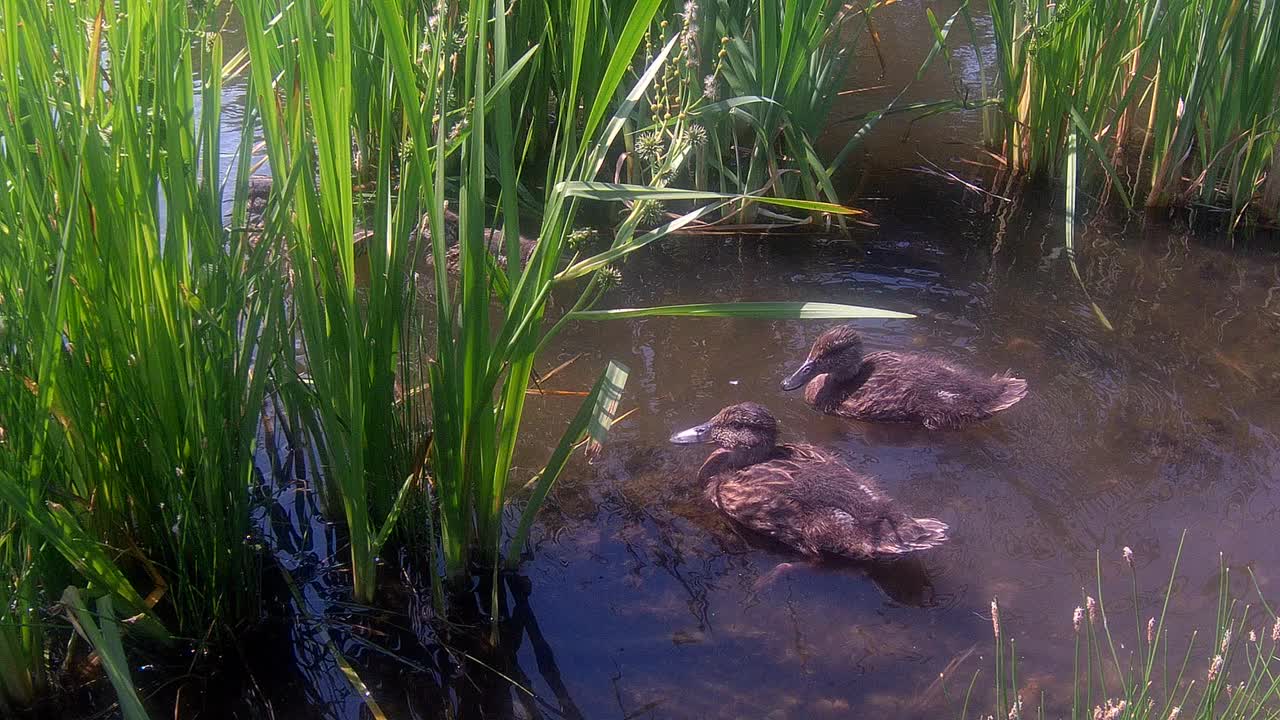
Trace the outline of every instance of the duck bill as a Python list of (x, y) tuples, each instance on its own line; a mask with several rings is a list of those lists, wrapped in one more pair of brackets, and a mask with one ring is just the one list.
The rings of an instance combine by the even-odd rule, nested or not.
[(788, 377), (782, 381), (781, 388), (786, 391), (794, 390), (806, 384), (817, 374), (815, 366), (812, 361), (807, 361)]
[(677, 444), (694, 444), (707, 442), (709, 438), (711, 423), (708, 422), (674, 434), (670, 438), (670, 442)]

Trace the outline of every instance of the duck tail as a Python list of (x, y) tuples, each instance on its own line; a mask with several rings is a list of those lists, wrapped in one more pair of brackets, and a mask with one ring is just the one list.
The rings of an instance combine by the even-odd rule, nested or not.
[(1007, 409), (1022, 400), (1027, 394), (1028, 385), (1025, 379), (1008, 376), (993, 376), (992, 380), (1000, 386), (1001, 391), (986, 408), (989, 412), (994, 413)]
[(944, 543), (948, 538), (947, 534), (950, 527), (945, 523), (935, 518), (914, 518), (914, 536), (907, 541), (907, 545), (910, 550), (925, 550)]

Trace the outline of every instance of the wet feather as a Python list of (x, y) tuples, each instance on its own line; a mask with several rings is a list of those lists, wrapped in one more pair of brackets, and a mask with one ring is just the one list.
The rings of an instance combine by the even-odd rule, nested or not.
[[(698, 475), (709, 501), (741, 526), (776, 540), (809, 557), (835, 556), (856, 559), (884, 558), (931, 548), (947, 540), (948, 525), (936, 519), (913, 517), (900, 510), (869, 476), (858, 473), (824, 450), (805, 444), (776, 444), (776, 423), (768, 411), (751, 402), (726, 408), (706, 425), (704, 441), (721, 445), (706, 459)], [(767, 422), (753, 422), (767, 417)]]

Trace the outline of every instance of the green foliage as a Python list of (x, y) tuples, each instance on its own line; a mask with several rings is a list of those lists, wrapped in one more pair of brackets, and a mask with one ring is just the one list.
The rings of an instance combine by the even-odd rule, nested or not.
[[(537, 510), (577, 447), (605, 440), (625, 385), (626, 368), (609, 363), (530, 486), (514, 536), (504, 547), (503, 511), (517, 495), (508, 488), (538, 352), (570, 323), (640, 314), (760, 317), (894, 316), (835, 304), (769, 303), (610, 310), (600, 306), (627, 255), (710, 213), (762, 200), (783, 187), (750, 175), (716, 191), (673, 190), (655, 176), (630, 184), (599, 182), (673, 59), (682, 59), (679, 39), (642, 51), (663, 9), (663, 1), (558, 0), (550, 5), (470, 2), (428, 15), (419, 4), (390, 0), (234, 0), (248, 48), (228, 61), (212, 19), (218, 7), (175, 0), (141, 0), (122, 10), (108, 3), (0, 0), (0, 297), (0, 564), (0, 703), (28, 704), (42, 689), (45, 640), (35, 614), (60, 587), (70, 617), (101, 658), (129, 716), (140, 716), (123, 653), (137, 635), (223, 639), (232, 627), (256, 619), (261, 569), (251, 534), (258, 479), (253, 460), (265, 396), (278, 394), (299, 424), (292, 436), (315, 446), (321, 489), (348, 534), (354, 598), (374, 601), (379, 556), (406, 523), (430, 528), (444, 565), (431, 575), (437, 582), (518, 562)], [(244, 134), (233, 177), (222, 177), (222, 84), (247, 67)], [(570, 241), (586, 201), (629, 207), (608, 248), (589, 255)], [(260, 125), (272, 183), (261, 230), (245, 231), (251, 139)], [(782, 53), (769, 87), (779, 93), (810, 92), (793, 71), (799, 44)], [(643, 208), (659, 200), (675, 203), (683, 214), (637, 235)], [(813, 46), (821, 15), (807, 9), (783, 30)], [(851, 212), (811, 194), (802, 199), (768, 198), (774, 204), (820, 213)], [(540, 208), (532, 253), (521, 260), (521, 205)], [(555, 289), (577, 295), (568, 312), (552, 317), (548, 301)], [(798, 127), (780, 114), (766, 132), (772, 143)], [(223, 190), (229, 183), (234, 199), (230, 227), (224, 227)], [(748, 104), (800, 113), (801, 105), (753, 99)], [(502, 230), (501, 263), (490, 252), (491, 227)], [(457, 200), (458, 222), (446, 224), (445, 197)], [(716, 39), (717, 66), (729, 63), (728, 42)]]
[(277, 353), (282, 290), (268, 249), (224, 229), (218, 169), (223, 62), (218, 36), (193, 44), (208, 18), (191, 14), (182, 0), (141, 1), (119, 15), (108, 4), (8, 0), (0, 5), (0, 90), (4, 95), (0, 134), (0, 330), (4, 335), (0, 399), (0, 514), (3, 518), (5, 694), (22, 703), (40, 683), (43, 644), (34, 611), (67, 583), (82, 584), (137, 619), (130, 627), (164, 638), (159, 622), (186, 636), (221, 636), (229, 625), (257, 616), (259, 571), (249, 535), (254, 448), (269, 362)]
[(64, 593), (61, 602), (78, 634), (86, 640), (95, 650), (102, 663), (106, 675), (117, 695), (124, 720), (148, 720), (148, 716), (134, 687), (129, 670), (129, 663), (124, 650), (120, 625), (115, 615), (111, 596), (102, 596), (97, 599), (95, 612), (89, 609), (79, 590), (69, 586)]
[(1003, 150), (1012, 169), (1021, 173), (1062, 173), (1069, 136), (1079, 130), (1096, 163), (1122, 195), (1143, 198), (1149, 208), (1197, 203), (1228, 206), (1236, 222), (1250, 205), (1274, 219), (1280, 212), (1275, 153), (1280, 136), (1280, 9), (1274, 1), (1244, 2), (1237, 0), (1135, 0), (1052, 3), (1039, 0), (1004, 0), (990, 4), (997, 51), (997, 92), (1001, 111), (989, 127), (988, 141)]
[[(688, 1), (678, 8), (664, 6), (663, 19), (646, 31), (644, 63), (652, 63), (662, 46), (673, 45), (638, 109), (627, 145), (634, 158), (628, 164), (630, 181), (743, 194), (762, 194), (838, 202), (838, 197), (829, 179), (834, 169), (823, 163), (811, 144), (823, 128), (848, 65), (846, 23), (860, 12), (832, 0), (755, 0), (745, 3), (728, 0)], [(747, 201), (726, 207), (726, 212), (747, 221), (754, 217), (755, 204)]]
[[(1218, 600), (1213, 622), (1213, 632), (1204, 645), (1196, 646), (1200, 633), (1193, 633), (1184, 651), (1171, 651), (1167, 625), (1182, 548), (1181, 542), (1157, 613), (1143, 622), (1142, 603), (1132, 551), (1126, 547), (1123, 556), (1131, 577), (1132, 639), (1120, 635), (1119, 620), (1109, 615), (1103, 598), (1102, 565), (1098, 559), (1096, 594), (1082, 592), (1081, 606), (1076, 608), (1071, 621), (1074, 633), (1074, 674), (1070, 697), (1023, 697), (1019, 694), (1018, 651), (1000, 617), (1000, 604), (993, 599), (991, 608), (995, 644), (994, 679), (991, 713), (1000, 718), (1046, 717), (1049, 703), (1054, 709), (1053, 715), (1079, 720), (1216, 720), (1224, 718), (1271, 718), (1280, 715), (1280, 676), (1276, 666), (1280, 644), (1280, 619), (1259, 595), (1260, 611), (1234, 598), (1227, 566), (1221, 565), (1218, 575)], [(977, 674), (964, 697), (961, 720), (969, 718)]]
[[(281, 375), (279, 385), (320, 450), (327, 492), (340, 502), (350, 541), (355, 593), (362, 602), (373, 599), (377, 556), (425, 467), (436, 516), (410, 520), (437, 527), (444, 567), (435, 575), (453, 579), (518, 558), (531, 518), (589, 424), (607, 429), (612, 406), (598, 405), (601, 392), (620, 392), (624, 373), (606, 371), (540, 474), (513, 545), (503, 549), (503, 508), (537, 354), (568, 322), (598, 317), (589, 313), (625, 256), (680, 226), (678, 220), (636, 238), (640, 199), (659, 199), (721, 207), (744, 196), (594, 182), (634, 112), (658, 81), (679, 44), (672, 39), (633, 74), (632, 65), (661, 5), (657, 0), (636, 3), (624, 12), (587, 0), (575, 0), (556, 21), (571, 45), (548, 43), (520, 56), (527, 35), (509, 31), (507, 8), (476, 1), (438, 18), (403, 12), (392, 1), (270, 4), (241, 0), (270, 164), (277, 176), (280, 241), (292, 249), (293, 301), (304, 373)], [(360, 124), (345, 88), (362, 80), (348, 58), (353, 27), (377, 26), (384, 55), (373, 67), (383, 112), (370, 146), (380, 148), (372, 212), (353, 196), (349, 128)], [(610, 248), (590, 257), (565, 257), (580, 198), (633, 203)], [(531, 141), (536, 126), (516, 121), (531, 116), (527, 71), (552, 68), (559, 121), (549, 144)], [(520, 262), (520, 220), (514, 201), (530, 189), (518, 179), (532, 167), (546, 168), (536, 244), (525, 262)], [(547, 324), (547, 303), (554, 286), (580, 282), (574, 312)], [(367, 284), (359, 279), (352, 241), (358, 218), (368, 231)], [(457, 172), (457, 227), (445, 226), (446, 172)], [(430, 255), (430, 293), (418, 304), (417, 255)], [(400, 386), (429, 388), (430, 434), (415, 395), (396, 392)], [(490, 226), (503, 230), (505, 267), (490, 259)], [(817, 211), (849, 212), (842, 207), (811, 201), (778, 199), (771, 201)], [(754, 309), (754, 316), (792, 316), (800, 305), (783, 303)], [(429, 228), (430, 247), (411, 241), (419, 221)], [(739, 315), (742, 308), (705, 306), (700, 314)], [(532, 161), (522, 149), (544, 147), (547, 155)], [(456, 277), (451, 277), (450, 252), (456, 235)], [(851, 309), (831, 305), (829, 313), (847, 315)], [(708, 212), (698, 207), (686, 219)]]

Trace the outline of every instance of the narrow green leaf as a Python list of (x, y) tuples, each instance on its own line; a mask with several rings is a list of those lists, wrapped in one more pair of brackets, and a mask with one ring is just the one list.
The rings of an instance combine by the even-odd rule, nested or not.
[(603, 201), (641, 200), (688, 201), (717, 200), (748, 200), (780, 206), (841, 215), (851, 215), (862, 214), (859, 210), (831, 203), (816, 201), (743, 194), (731, 194), (673, 188), (663, 188), (626, 184), (579, 181), (566, 181), (557, 186), (565, 195)]
[(644, 308), (625, 308), (579, 311), (569, 314), (573, 320), (611, 320), (650, 317), (704, 317), (725, 318), (730, 317), (772, 319), (907, 319), (916, 317), (907, 313), (850, 305), (821, 302), (740, 302), (736, 303), (707, 303), (659, 306)]
[(94, 649), (117, 696), (124, 720), (149, 720), (148, 715), (135, 689), (129, 670), (129, 663), (122, 645), (119, 624), (114, 613), (111, 596), (102, 596), (97, 601), (97, 619), (89, 610), (77, 589), (73, 587), (67, 587), (60, 601), (67, 610), (68, 617), (77, 631)]
[(629, 377), (629, 368), (611, 360), (569, 424), (547, 463), (534, 481), (534, 489), (522, 513), (519, 524), (507, 551), (506, 563), (510, 568), (518, 564), (533, 521), (547, 494), (563, 469), (574, 447), (589, 437), (595, 443), (603, 443), (612, 424), (621, 394)]

